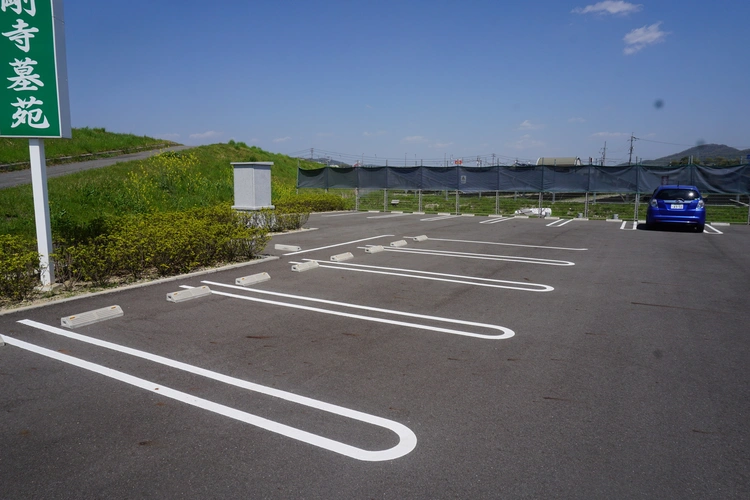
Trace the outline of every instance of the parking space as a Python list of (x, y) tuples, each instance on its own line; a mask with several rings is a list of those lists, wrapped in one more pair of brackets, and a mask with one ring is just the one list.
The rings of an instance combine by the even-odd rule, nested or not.
[[(80, 299), (0, 316), (0, 389), (3, 419), (0, 464), (7, 498), (58, 497), (74, 490), (74, 497), (247, 497), (406, 498), (554, 496), (565, 497), (620, 496), (743, 497), (750, 493), (749, 375), (750, 341), (746, 336), (750, 230), (740, 225), (705, 232), (621, 231), (626, 223), (438, 215), (350, 212), (312, 215), (305, 231), (275, 236), (267, 248), (270, 258), (259, 263)], [(73, 329), (60, 327), (61, 318), (117, 304), (124, 315)], [(182, 302), (167, 302), (166, 294), (209, 287), (210, 294)], [(245, 287), (236, 279), (266, 272), (270, 278)]]

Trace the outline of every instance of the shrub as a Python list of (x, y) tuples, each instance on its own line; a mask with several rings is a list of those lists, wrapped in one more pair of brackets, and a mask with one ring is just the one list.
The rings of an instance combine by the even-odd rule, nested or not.
[(348, 210), (352, 208), (352, 200), (343, 198), (335, 194), (325, 193), (310, 193), (297, 196), (281, 197), (275, 204), (276, 208), (284, 213), (305, 212), (319, 212), (343, 210)]
[(60, 243), (55, 256), (60, 270), (59, 276), (69, 287), (80, 281), (89, 281), (97, 285), (106, 285), (113, 277), (124, 276), (135, 280), (151, 274), (166, 276), (189, 272), (201, 267), (255, 258), (264, 248), (268, 241), (267, 229), (248, 226), (246, 217), (225, 205), (208, 209), (195, 209), (183, 212), (161, 213), (145, 215), (134, 215), (108, 219), (106, 223), (107, 232), (88, 241), (71, 244)]
[(41, 269), (39, 255), (36, 251), (34, 241), (23, 237), (7, 235), (0, 235), (0, 299), (12, 301), (21, 301), (33, 295), (35, 288), (41, 283), (40, 279)]

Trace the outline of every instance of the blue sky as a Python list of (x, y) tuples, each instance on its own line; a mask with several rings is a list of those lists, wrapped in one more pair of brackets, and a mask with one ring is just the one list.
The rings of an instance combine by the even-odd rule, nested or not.
[(192, 146), (234, 140), (285, 154), (311, 149), (396, 161), (497, 154), (500, 159), (558, 156), (600, 157), (606, 140), (608, 162), (627, 161), (630, 133), (636, 136), (634, 155), (650, 159), (677, 152), (702, 142), (750, 148), (750, 3), (746, 0), (646, 0), (642, 3), (619, 1), (538, 0), (529, 2), (470, 0), (347, 1), (221, 0), (132, 0), (125, 2), (66, 0), (65, 9), (68, 69), (73, 127), (105, 127), (111, 131), (167, 138)]

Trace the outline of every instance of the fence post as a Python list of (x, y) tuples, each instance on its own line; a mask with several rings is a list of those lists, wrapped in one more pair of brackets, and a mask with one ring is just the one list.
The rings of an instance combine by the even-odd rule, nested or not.
[(382, 211), (387, 212), (387, 189), (384, 189), (384, 206), (383, 204), (384, 210)]
[(354, 188), (355, 200), (355, 211), (359, 211), (359, 197), (358, 188), (356, 187)]
[(495, 211), (495, 215), (498, 215), (499, 213), (499, 191), (496, 191), (496, 198)]
[(459, 192), (457, 188), (456, 193), (456, 211), (456, 215), (459, 215)]
[(422, 189), (418, 190), (418, 211), (421, 212), (422, 210)]
[(588, 206), (589, 208), (588, 192), (586, 192), (585, 195), (585, 204), (584, 217), (587, 218), (588, 218)]
[(635, 196), (634, 220), (634, 222), (637, 224), (639, 216), (639, 203), (640, 193), (636, 193)]
[(540, 190), (538, 199), (539, 207), (538, 205), (539, 210), (539, 214), (538, 214), (540, 218), (542, 217), (542, 213), (543, 207), (542, 209), (543, 201), (543, 192), (541, 191)]

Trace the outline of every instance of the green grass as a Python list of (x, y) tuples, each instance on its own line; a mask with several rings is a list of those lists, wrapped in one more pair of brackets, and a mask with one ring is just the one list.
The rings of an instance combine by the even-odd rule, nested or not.
[[(282, 155), (270, 153), (259, 148), (233, 142), (229, 144), (218, 144), (197, 147), (177, 153), (163, 153), (146, 160), (126, 162), (111, 166), (48, 179), (49, 203), (54, 239), (61, 235), (68, 237), (72, 234), (83, 237), (96, 233), (103, 220), (110, 216), (181, 211), (197, 207), (208, 207), (233, 203), (233, 170), (230, 162), (259, 161), (272, 161), (272, 198), (274, 203), (287, 202), (295, 198), (298, 160)], [(0, 233), (31, 237), (35, 237), (33, 202), (31, 184), (0, 190)], [(316, 165), (300, 160), (300, 166), (310, 168)]]
[[(125, 134), (108, 132), (103, 128), (73, 128), (71, 139), (49, 139), (44, 141), (46, 161), (50, 165), (67, 161), (71, 161), (67, 157), (80, 157), (81, 155), (100, 154), (104, 152), (115, 151), (121, 154), (137, 150), (152, 149), (177, 145), (178, 144), (171, 141), (130, 134)], [(20, 163), (28, 165), (29, 159), (28, 139), (0, 138), (0, 165)]]

